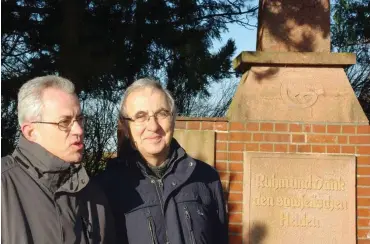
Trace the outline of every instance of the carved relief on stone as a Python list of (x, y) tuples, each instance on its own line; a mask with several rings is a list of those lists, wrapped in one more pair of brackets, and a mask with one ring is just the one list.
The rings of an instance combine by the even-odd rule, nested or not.
[(299, 108), (305, 108), (313, 106), (317, 101), (320, 95), (324, 95), (324, 88), (320, 83), (316, 82), (309, 82), (305, 81), (305, 83), (298, 81), (283, 81), (281, 84), (280, 94), (283, 101), (289, 106)]

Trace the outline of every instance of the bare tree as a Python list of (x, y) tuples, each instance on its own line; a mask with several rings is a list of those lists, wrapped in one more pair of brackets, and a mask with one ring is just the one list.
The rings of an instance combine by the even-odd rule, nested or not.
[(221, 117), (225, 116), (225, 114), (230, 104), (237, 87), (238, 83), (238, 78), (232, 78), (228, 79), (225, 79), (209, 88), (209, 90), (212, 95), (210, 96), (204, 96), (202, 93), (192, 99), (190, 99), (190, 103), (188, 104), (189, 112), (188, 116), (197, 117)]
[(85, 126), (85, 153), (83, 161), (86, 168), (91, 175), (95, 175), (105, 168), (106, 162), (117, 154), (117, 127), (118, 109), (117, 102), (113, 102), (103, 98), (94, 98), (90, 97), (83, 100), (82, 104), (83, 108), (83, 112), (87, 118)]

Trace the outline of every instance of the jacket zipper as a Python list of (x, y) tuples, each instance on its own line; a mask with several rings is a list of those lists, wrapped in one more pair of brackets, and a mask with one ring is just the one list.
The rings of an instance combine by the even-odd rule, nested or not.
[(148, 226), (152, 241), (152, 244), (156, 244), (158, 243), (156, 238), (156, 234), (155, 234), (153, 221), (152, 217), (149, 217), (147, 218), (148, 222)]
[(163, 184), (162, 179), (158, 179), (160, 180), (154, 180), (158, 182), (158, 186), (155, 182), (154, 184), (155, 184), (156, 191), (160, 202), (162, 214), (164, 219), (165, 231), (166, 244), (169, 243), (168, 239), (167, 226), (165, 216), (164, 210), (163, 197)]
[(191, 217), (189, 212), (187, 206), (184, 206), (185, 214), (186, 223), (189, 231), (190, 237), (190, 243), (192, 244), (196, 244), (196, 243), (193, 230), (192, 225)]
[[(165, 217), (164, 208), (163, 197), (163, 183), (162, 179), (167, 175), (169, 174), (169, 173), (172, 169), (175, 162), (181, 159), (182, 158), (177, 158), (173, 163), (170, 169), (163, 175), (161, 179), (156, 180), (149, 176), (147, 172), (144, 170), (142, 170), (142, 173), (149, 179), (154, 183), (157, 195), (159, 199), (161, 207), (161, 209), (164, 221), (165, 231), (165, 236), (166, 240), (165, 244), (170, 244), (168, 237), (167, 225)], [(157, 184), (156, 182), (158, 182), (158, 186)], [(160, 189), (160, 190), (158, 189), (159, 187)], [(161, 194), (160, 192), (161, 190)]]

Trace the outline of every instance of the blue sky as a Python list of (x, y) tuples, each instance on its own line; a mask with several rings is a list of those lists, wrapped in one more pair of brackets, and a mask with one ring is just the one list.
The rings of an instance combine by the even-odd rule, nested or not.
[[(221, 45), (226, 43), (227, 40), (231, 38), (235, 41), (236, 45), (236, 51), (233, 57), (236, 57), (240, 52), (245, 51), (255, 51), (256, 49), (257, 32), (257, 28), (249, 27), (248, 29), (239, 25), (235, 24), (230, 24), (226, 27), (228, 27), (229, 31), (224, 33), (221, 37), (221, 40), (215, 40), (213, 43), (213, 49), (218, 50)], [(259, 0), (245, 0), (246, 8), (249, 6), (254, 6), (258, 5)], [(249, 24), (257, 26), (257, 17), (251, 17), (247, 20), (249, 20)]]
[[(228, 29), (229, 27), (229, 32), (227, 32), (222, 35), (222, 39), (220, 41), (216, 40), (213, 43), (213, 48), (216, 49), (220, 48), (221, 45), (226, 43), (227, 40), (231, 38), (235, 41), (236, 47), (237, 48), (235, 54), (234, 52), (234, 57), (236, 57), (240, 52), (245, 51), (255, 51), (256, 49), (257, 32), (257, 28), (250, 27), (249, 29), (246, 28), (236, 24), (229, 24)], [(257, 20), (256, 19), (250, 22), (255, 25), (256, 25)]]
[[(215, 40), (213, 43), (213, 50), (217, 50), (231, 38), (235, 41), (236, 46), (236, 50), (233, 56), (234, 59), (238, 55), (243, 51), (255, 51), (256, 49), (257, 31), (257, 27), (253, 28), (254, 27), (246, 28), (236, 24), (229, 24), (228, 27), (229, 31), (224, 33), (219, 40)], [(235, 85), (239, 83), (239, 78), (232, 77), (232, 78), (225, 80), (226, 84), (222, 82), (217, 84), (212, 84), (209, 90), (211, 96), (208, 102), (213, 103), (217, 98), (228, 83), (231, 83)], [(257, 25), (257, 18), (255, 18), (250, 20), (250, 24)]]

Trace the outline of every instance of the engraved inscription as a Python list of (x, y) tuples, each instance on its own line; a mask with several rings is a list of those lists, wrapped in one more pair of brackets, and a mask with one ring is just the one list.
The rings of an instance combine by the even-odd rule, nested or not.
[[(305, 212), (298, 213), (287, 211), (290, 209), (297, 209), (302, 210), (314, 209), (328, 211), (343, 211), (348, 210), (348, 202), (343, 200), (333, 199), (331, 195), (317, 196), (317, 194), (310, 195), (303, 194), (299, 195), (287, 196), (281, 195), (269, 196), (259, 193), (258, 195), (252, 198), (252, 205), (260, 207), (280, 207), (286, 209), (280, 213), (280, 227), (294, 227), (321, 228), (320, 221), (317, 217), (309, 215)], [(326, 191), (346, 191), (346, 182), (340, 177), (322, 177), (314, 175), (308, 175), (304, 178), (290, 177), (277, 177), (274, 173), (271, 177), (264, 174), (256, 174), (253, 179), (252, 184), (258, 188), (268, 188), (285, 192), (290, 189), (299, 190)]]
[(270, 244), (291, 243), (309, 244), (313, 243), (330, 244), (343, 244), (356, 243), (356, 162), (354, 156), (331, 155), (316, 154), (270, 153), (244, 152), (245, 162), (243, 180), (243, 199), (244, 203), (243, 210), (243, 229), (244, 243), (255, 243), (255, 223), (259, 223), (260, 227), (268, 235), (264, 235), (261, 242)]
[(345, 184), (344, 180), (340, 177), (336, 179), (334, 178), (322, 178), (317, 176), (309, 175), (307, 178), (303, 179), (291, 177), (276, 177), (274, 173), (271, 177), (269, 177), (263, 174), (257, 174), (254, 181), (256, 186), (260, 188), (273, 188), (276, 190), (280, 188), (301, 189), (320, 190), (343, 191), (345, 190)]
[(274, 198), (270, 197), (267, 197), (260, 194), (259, 196), (252, 199), (252, 203), (257, 206), (272, 206), (270, 207), (274, 206)]
[(256, 206), (266, 206), (271, 207), (275, 206), (287, 208), (298, 209), (304, 210), (305, 209), (315, 209), (333, 211), (340, 211), (348, 209), (348, 202), (340, 200), (334, 199), (330, 196), (324, 198), (320, 198), (315, 195), (311, 197), (307, 197), (306, 195), (298, 196), (279, 196), (273, 197), (260, 194), (256, 197), (252, 198), (252, 204)]
[(320, 222), (316, 217), (312, 216), (310, 216), (306, 213), (299, 214), (295, 214), (287, 212), (281, 212), (280, 219), (280, 226), (283, 227), (310, 227), (319, 228), (320, 226)]

